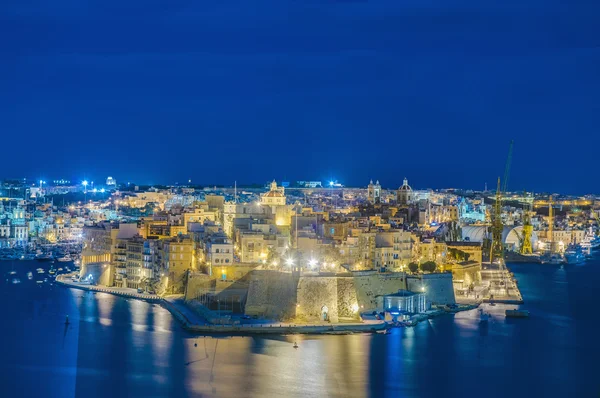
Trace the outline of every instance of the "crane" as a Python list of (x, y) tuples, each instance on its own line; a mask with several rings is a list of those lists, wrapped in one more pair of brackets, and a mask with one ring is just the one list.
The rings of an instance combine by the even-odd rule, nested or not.
[(531, 196), (531, 201), (527, 201), (524, 207), (523, 212), (523, 232), (520, 250), (520, 253), (524, 255), (528, 255), (533, 253), (531, 239), (533, 232), (533, 227), (531, 223), (531, 208), (533, 205), (533, 196)]
[(500, 177), (498, 177), (495, 203), (492, 218), (491, 233), (492, 231), (492, 243), (490, 249), (490, 262), (497, 258), (503, 258), (503, 248), (502, 235), (503, 231), (502, 212), (502, 199), (506, 194), (512, 159), (514, 140), (511, 140), (510, 142), (504, 175), (503, 185), (501, 187), (501, 182)]

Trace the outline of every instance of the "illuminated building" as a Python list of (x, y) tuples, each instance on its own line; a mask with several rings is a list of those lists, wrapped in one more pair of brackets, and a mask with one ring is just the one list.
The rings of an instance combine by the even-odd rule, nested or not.
[(397, 203), (402, 206), (406, 206), (412, 203), (413, 197), (412, 188), (408, 185), (408, 181), (407, 178), (404, 178), (403, 185), (398, 189), (397, 194)]
[(367, 192), (368, 200), (371, 204), (381, 203), (381, 184), (380, 186), (378, 179), (374, 185), (372, 180), (371, 180), (368, 186)]
[(159, 267), (168, 275), (169, 285), (169, 291), (174, 292), (183, 292), (184, 288), (185, 276), (187, 272), (195, 269), (194, 252), (194, 242), (189, 236), (179, 236), (178, 237), (165, 239), (159, 241)]
[(25, 210), (19, 205), (9, 208), (7, 211), (0, 201), (0, 248), (11, 247), (21, 247), (27, 244), (29, 237), (29, 228), (25, 221)]
[(371, 268), (382, 271), (389, 270), (400, 270), (409, 263), (412, 256), (412, 245), (411, 234), (407, 231), (394, 230), (386, 232), (363, 232), (358, 237), (358, 261)]

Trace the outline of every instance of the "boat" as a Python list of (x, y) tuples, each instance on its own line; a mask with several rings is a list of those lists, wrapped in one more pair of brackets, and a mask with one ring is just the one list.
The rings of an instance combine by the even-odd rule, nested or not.
[(58, 268), (57, 270), (60, 272), (61, 271), (63, 271), (63, 268)]
[(53, 269), (50, 269), (48, 273), (51, 275), (53, 275), (57, 272)]
[(43, 284), (43, 281), (39, 280), (35, 282), (38, 284)]
[(46, 253), (48, 254), (44, 254), (36, 255), (35, 259), (38, 261), (49, 261), (53, 260), (53, 257), (51, 253)]
[(12, 281), (13, 284), (17, 284), (21, 283), (20, 279), (18, 278), (13, 278)]
[(33, 277), (33, 275), (31, 271), (27, 273), (27, 276), (30, 281)]
[(14, 271), (10, 271), (9, 274), (10, 275), (15, 275), (17, 272), (13, 270)]
[(580, 264), (585, 263), (586, 257), (580, 245), (570, 244), (567, 248), (564, 253), (564, 257), (567, 264)]
[(72, 261), (72, 259), (69, 254), (66, 255), (57, 259), (60, 262), (68, 262)]
[(552, 254), (549, 253), (545, 254), (541, 257), (541, 263), (544, 264), (553, 264), (555, 265), (562, 264), (564, 261), (561, 255), (556, 253)]
[(518, 310), (520, 309), (508, 310), (508, 309), (505, 311), (506, 317), (517, 317), (521, 318), (525, 317), (529, 317), (529, 313), (530, 314), (528, 310)]

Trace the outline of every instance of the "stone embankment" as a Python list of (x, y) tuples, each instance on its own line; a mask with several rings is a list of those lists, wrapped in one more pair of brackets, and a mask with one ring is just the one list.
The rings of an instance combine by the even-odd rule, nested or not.
[(183, 328), (192, 333), (205, 334), (324, 334), (344, 334), (368, 332), (374, 332), (385, 329), (389, 326), (384, 321), (367, 321), (363, 323), (323, 324), (293, 324), (287, 323), (265, 324), (257, 324), (253, 323), (233, 325), (222, 325), (210, 324), (195, 311), (189, 308), (180, 297), (161, 297), (154, 295), (136, 293), (134, 289), (114, 288), (88, 285), (70, 281), (63, 275), (56, 277), (57, 284), (72, 288), (96, 292), (108, 293), (123, 297), (138, 299), (160, 303), (166, 309), (180, 322)]

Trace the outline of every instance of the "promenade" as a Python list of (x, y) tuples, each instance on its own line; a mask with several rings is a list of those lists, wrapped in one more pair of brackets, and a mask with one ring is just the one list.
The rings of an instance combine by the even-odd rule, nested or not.
[(108, 293), (120, 296), (151, 301), (161, 301), (164, 299), (157, 295), (146, 294), (142, 293), (143, 294), (138, 293), (136, 289), (126, 288), (108, 287), (91, 285), (84, 283), (74, 282), (66, 275), (58, 275), (56, 278), (56, 283), (69, 287), (85, 290), (99, 292)]

